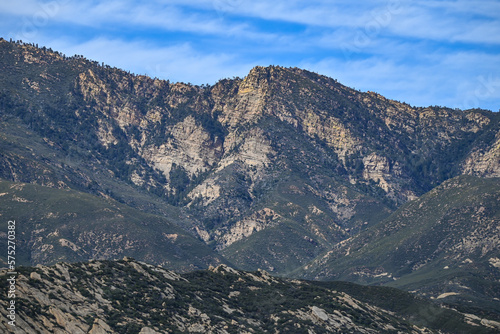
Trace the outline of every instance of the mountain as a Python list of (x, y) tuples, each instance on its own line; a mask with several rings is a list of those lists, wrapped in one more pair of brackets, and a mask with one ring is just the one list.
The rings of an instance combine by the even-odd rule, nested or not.
[(450, 304), (474, 306), (500, 314), (500, 178), (481, 178), (470, 176), (459, 176), (443, 183), (418, 199), (408, 203), (381, 222), (340, 243), (334, 248), (302, 268), (303, 277), (326, 280), (339, 279), (368, 284), (381, 284), (416, 292), (427, 297), (443, 300)]
[[(327, 77), (301, 69), (275, 66), (253, 68), (245, 78), (223, 79), (213, 85), (196, 86), (137, 75), (77, 56), (70, 57), (43, 47), (0, 39), (0, 229), (0, 244), (7, 246), (7, 221), (17, 220), (18, 264), (34, 265), (131, 257), (181, 272), (227, 264), (248, 272), (261, 268), (276, 276), (327, 280), (336, 279), (395, 287), (427, 296), (470, 315), (499, 320), (498, 185), (500, 174), (500, 114), (478, 109), (462, 110), (436, 106), (422, 108), (391, 100), (373, 92), (359, 92)], [(375, 304), (360, 294), (356, 298)], [(0, 254), (0, 262), (5, 263), (6, 255)], [(390, 295), (398, 290), (381, 290)]]
[(331, 249), (340, 242), (381, 221), (406, 202), (415, 199), (449, 178), (465, 173), (486, 177), (499, 176), (499, 114), (483, 110), (454, 110), (442, 107), (417, 108), (385, 98), (373, 92), (360, 92), (342, 85), (336, 80), (297, 68), (255, 67), (245, 78), (224, 79), (211, 86), (197, 86), (160, 80), (133, 74), (77, 56), (67, 57), (50, 49), (0, 40), (0, 178), (13, 182), (30, 183), (61, 189), (72, 189), (115, 200), (151, 214), (164, 215), (240, 268), (251, 270), (262, 268), (278, 274), (290, 273)]
[[(16, 319), (16, 333), (142, 333), (271, 333), (495, 333), (500, 327), (500, 323), (461, 313), (391, 288), (366, 287), (345, 283), (334, 283), (322, 284), (312, 282), (274, 278), (264, 271), (252, 272), (237, 271), (225, 265), (180, 275), (174, 272), (130, 259), (126, 258), (118, 261), (95, 261), (71, 264), (61, 263), (51, 267), (43, 266), (19, 268), (17, 276)], [(7, 301), (2, 299), (0, 328), (8, 331), (12, 328), (7, 322)], [(0, 275), (2, 287), (7, 288), (7, 275), (4, 270)]]

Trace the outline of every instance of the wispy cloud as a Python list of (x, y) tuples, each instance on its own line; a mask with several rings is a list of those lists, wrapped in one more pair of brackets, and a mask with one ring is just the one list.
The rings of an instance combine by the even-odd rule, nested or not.
[(227, 22), (209, 12), (193, 11), (187, 11), (185, 7), (177, 6), (168, 3), (127, 1), (96, 1), (80, 2), (68, 0), (56, 0), (46, 3), (34, 0), (19, 0), (15, 5), (4, 3), (0, 4), (0, 11), (5, 15), (12, 15), (21, 16), (22, 20), (18, 26), (18, 32), (22, 32), (22, 26), (28, 25), (42, 28), (50, 24), (64, 23), (99, 29), (125, 30), (138, 29), (157, 29), (161, 31), (188, 32), (205, 35), (235, 36), (239, 37), (268, 39), (273, 37), (273, 33), (260, 32), (247, 24), (234, 22)]
[(324, 59), (317, 62), (302, 62), (300, 66), (335, 78), (347, 85), (364, 91), (369, 90), (376, 91), (390, 98), (406, 102), (416, 106), (440, 105), (455, 108), (466, 109), (488, 105), (496, 112), (499, 108), (500, 86), (500, 70), (492, 71), (490, 67), (492, 63), (497, 64), (496, 68), (500, 68), (500, 60), (490, 55), (469, 53), (463, 53), (458, 55), (448, 56), (444, 55), (434, 56), (432, 61), (416, 63), (397, 62), (391, 59), (374, 57), (346, 62), (342, 61), (337, 58)]
[(391, 32), (402, 37), (409, 37), (446, 42), (466, 42), (476, 44), (489, 43), (496, 44), (500, 44), (500, 35), (498, 35), (500, 27), (500, 17), (494, 19), (473, 15), (469, 12), (465, 12), (463, 4), (460, 11), (454, 4), (449, 7), (443, 7), (443, 4), (437, 5), (431, 7), (412, 4), (404, 8), (402, 13), (396, 17), (390, 26)]

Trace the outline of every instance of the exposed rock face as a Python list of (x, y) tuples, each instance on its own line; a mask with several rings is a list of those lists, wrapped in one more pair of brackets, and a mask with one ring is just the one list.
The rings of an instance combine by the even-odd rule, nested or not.
[(259, 231), (271, 226), (275, 225), (280, 218), (278, 214), (271, 209), (265, 208), (262, 210), (256, 212), (243, 220), (239, 221), (225, 230), (224, 229), (216, 230), (215, 234), (218, 242), (218, 250), (223, 249), (237, 241), (244, 239)]
[(372, 153), (363, 159), (363, 166), (364, 164), (363, 175), (364, 179), (368, 180), (372, 180), (376, 182), (380, 183), (381, 188), (388, 192), (389, 190), (389, 186), (387, 182), (383, 177), (387, 178), (390, 174), (390, 168), (387, 157), (379, 157), (376, 153)]
[(229, 153), (219, 162), (217, 170), (220, 170), (236, 161), (240, 161), (249, 167), (254, 167), (261, 170), (266, 167), (268, 167), (272, 160), (271, 160), (274, 153), (269, 140), (261, 129), (256, 128), (239, 135), (230, 136), (226, 136), (225, 151)]
[(468, 156), (462, 165), (462, 169), (464, 174), (476, 175), (486, 177), (500, 177), (500, 131), (497, 132), (493, 143), (485, 148), (475, 148)]
[(418, 197), (412, 190), (404, 190), (403, 186), (400, 183), (400, 177), (403, 176), (403, 170), (399, 162), (391, 164), (389, 159), (387, 157), (381, 156), (375, 153), (371, 153), (371, 154), (363, 158), (363, 179), (373, 181), (388, 194), (386, 195), (393, 198), (403, 197), (408, 200), (412, 200)]
[(256, 67), (243, 80), (239, 85), (237, 93), (233, 100), (234, 106), (229, 106), (223, 109), (223, 114), (224, 116), (221, 120), (222, 124), (235, 128), (248, 123), (255, 123), (262, 114), (268, 92), (268, 82), (266, 72), (267, 70), (261, 67)]
[(201, 199), (204, 206), (208, 205), (221, 196), (221, 186), (217, 185), (215, 179), (208, 179), (201, 184), (197, 186), (188, 194), (189, 198), (193, 199)]
[[(399, 293), (398, 300), (392, 295), (394, 291), (385, 291), (390, 311), (370, 303), (361, 301), (347, 293), (305, 281), (291, 281), (275, 278), (263, 271), (253, 273), (238, 271), (224, 265), (181, 276), (171, 271), (126, 258), (120, 261), (96, 261), (70, 265), (62, 263), (52, 267), (40, 266), (20, 269), (16, 282), (16, 327), (7, 324), (7, 300), (1, 299), (0, 331), (17, 333), (106, 334), (133, 332), (143, 334), (168, 333), (174, 331), (196, 333), (242, 333), (265, 332), (282, 333), (299, 332), (316, 333), (323, 332), (344, 333), (348, 332), (365, 333), (396, 332), (405, 333), (435, 333), (448, 332), (447, 327), (436, 327), (433, 322), (446, 324), (449, 319), (453, 320), (453, 328), (468, 331), (475, 328), (485, 331), (495, 328), (499, 323), (470, 314), (466, 323), (459, 313), (417, 299), (409, 294)], [(406, 304), (426, 311), (433, 316), (420, 317), (419, 313), (405, 313)], [(365, 288), (359, 287), (358, 295), (366, 297)], [(415, 326), (404, 317), (425, 325)], [(405, 305), (403, 309), (398, 309), (390, 303)], [(2, 270), (0, 277), (4, 282), (7, 274)], [(432, 328), (424, 327), (427, 322)]]
[(169, 175), (173, 164), (181, 166), (187, 171), (190, 176), (196, 175), (205, 172), (217, 162), (223, 151), (221, 141), (215, 142), (211, 138), (209, 133), (202, 128), (192, 116), (188, 116), (181, 122), (173, 126), (170, 131), (171, 139), (157, 147), (156, 145), (144, 147), (141, 153), (145, 160), (149, 162), (157, 169), (161, 171), (167, 176)]
[(339, 119), (330, 115), (319, 114), (315, 113), (314, 107), (309, 110), (297, 111), (297, 126), (301, 126), (307, 135), (313, 138), (317, 137), (323, 140), (334, 149), (335, 153), (345, 162), (345, 156), (358, 150), (355, 148), (362, 142), (352, 134)]

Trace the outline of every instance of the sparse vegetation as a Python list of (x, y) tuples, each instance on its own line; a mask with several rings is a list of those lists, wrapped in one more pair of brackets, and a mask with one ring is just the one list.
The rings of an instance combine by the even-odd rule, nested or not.
[[(59, 264), (59, 268), (70, 273), (70, 283), (64, 290), (52, 288), (67, 278), (59, 276), (54, 283), (44, 279), (38, 281), (38, 287), (24, 282), (25, 296), (19, 299), (19, 312), (26, 322), (42, 330), (65, 329), (71, 319), (71, 326), (86, 326), (98, 330), (103, 322), (117, 333), (138, 333), (145, 327), (153, 328), (161, 333), (182, 333), (191, 328), (200, 328), (207, 332), (225, 328), (228, 332), (254, 331), (266, 333), (275, 331), (305, 333), (311, 330), (317, 333), (374, 331), (387, 333), (412, 332), (415, 325), (433, 332), (450, 333), (462, 332), (475, 333), (494, 333), (490, 329), (477, 323), (475, 327), (465, 322), (462, 314), (396, 289), (380, 287), (366, 287), (344, 282), (319, 282), (293, 281), (272, 277), (264, 272), (240, 272), (223, 265), (209, 271), (196, 271), (179, 276), (172, 272), (129, 259), (117, 261), (95, 261), (91, 263)], [(45, 294), (58, 301), (57, 306), (46, 304), (39, 294)], [(82, 289), (90, 292), (83, 300), (73, 294)], [(74, 305), (75, 301), (78, 305), (78, 312), (66, 312), (66, 305)], [(42, 273), (61, 270), (53, 267), (40, 267)], [(94, 268), (93, 275), (89, 271), (90, 266)]]

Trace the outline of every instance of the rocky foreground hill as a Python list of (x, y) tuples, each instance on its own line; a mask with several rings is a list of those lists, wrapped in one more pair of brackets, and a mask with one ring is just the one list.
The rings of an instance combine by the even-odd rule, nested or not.
[[(120, 261), (93, 261), (85, 263), (67, 264), (62, 263), (50, 267), (20, 268), (17, 278), (16, 327), (9, 327), (6, 315), (6, 302), (2, 300), (0, 328), (5, 332), (20, 333), (100, 333), (140, 333), (144, 334), (165, 333), (387, 333), (494, 333), (500, 330), (500, 323), (438, 306), (430, 302), (391, 288), (365, 287), (347, 283), (320, 283), (274, 278), (264, 271), (250, 272), (237, 271), (225, 265), (181, 275), (168, 270), (126, 258)], [(5, 272), (0, 275), (0, 281), (5, 285), (6, 277)]]

